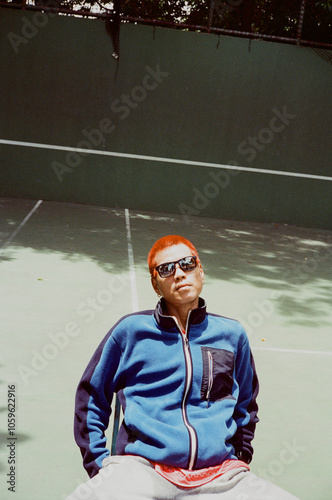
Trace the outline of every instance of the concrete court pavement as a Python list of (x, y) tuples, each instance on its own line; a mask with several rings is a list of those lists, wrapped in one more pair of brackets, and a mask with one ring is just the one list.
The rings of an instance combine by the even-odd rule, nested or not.
[(164, 234), (179, 233), (192, 240), (199, 250), (207, 281), (202, 294), (210, 311), (241, 320), (247, 330), (255, 358), (261, 386), (259, 398), (260, 418), (254, 442), (255, 454), (250, 470), (293, 492), (303, 500), (328, 500), (332, 498), (332, 478), (330, 466), (332, 444), (331, 421), (332, 394), (330, 380), (332, 373), (332, 231), (273, 224), (262, 224), (193, 217), (188, 224), (181, 216), (33, 200), (0, 199), (1, 352), (0, 451), (0, 498), (15, 498), (7, 483), (9, 473), (8, 386), (15, 386), (15, 445), (13, 449), (16, 499), (25, 500), (63, 500), (86, 476), (81, 464), (80, 453), (73, 439), (72, 427), (74, 395), (79, 378), (98, 344), (111, 326), (123, 315), (136, 309), (154, 308), (156, 297), (149, 283), (146, 255), (155, 240)]

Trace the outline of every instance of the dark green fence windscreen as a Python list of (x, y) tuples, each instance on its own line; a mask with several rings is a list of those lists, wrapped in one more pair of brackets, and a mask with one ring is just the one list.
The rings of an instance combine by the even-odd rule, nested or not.
[(331, 118), (331, 54), (324, 50), (222, 36), (127, 24), (120, 26), (120, 59), (114, 59), (112, 41), (103, 22), (51, 14), (0, 9), (0, 36), (1, 66), (0, 195), (85, 203), (182, 214), (236, 219), (286, 223), (332, 228)]

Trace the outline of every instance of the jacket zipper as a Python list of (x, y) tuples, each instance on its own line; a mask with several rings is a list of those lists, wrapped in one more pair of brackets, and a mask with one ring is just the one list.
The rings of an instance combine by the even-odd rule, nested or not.
[(182, 400), (181, 406), (182, 414), (185, 426), (188, 430), (190, 441), (190, 447), (188, 467), (189, 470), (193, 470), (196, 459), (198, 445), (196, 432), (192, 425), (188, 421), (186, 409), (187, 400), (192, 383), (193, 375), (193, 368), (192, 361), (189, 344), (188, 335), (188, 328), (190, 312), (189, 311), (186, 327), (185, 334), (183, 335), (180, 328), (176, 318), (174, 318), (181, 333), (183, 345), (185, 359), (186, 369), (186, 384), (184, 394)]
[(207, 351), (208, 359), (208, 370), (209, 368), (208, 375), (208, 386), (206, 395), (207, 403), (207, 407), (209, 407), (210, 397), (213, 381), (213, 360), (212, 355), (210, 351)]

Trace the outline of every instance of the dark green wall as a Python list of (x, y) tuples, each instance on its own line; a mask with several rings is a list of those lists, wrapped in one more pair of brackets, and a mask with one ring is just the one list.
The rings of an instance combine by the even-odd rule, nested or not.
[(263, 169), (286, 171), (332, 177), (330, 154), (331, 65), (312, 49), (266, 42), (126, 24), (121, 27), (119, 61), (112, 58), (113, 46), (102, 21), (0, 9), (1, 83), (1, 122), (0, 139), (74, 147), (85, 147), (91, 145), (90, 149), (222, 164), (233, 164), (256, 169), (258, 173), (241, 172), (237, 175), (213, 168), (88, 154), (75, 154), (56, 150), (0, 145), (0, 195), (68, 201), (159, 211), (246, 220), (283, 222), (309, 226), (332, 228), (332, 181), (281, 176), (259, 173)]

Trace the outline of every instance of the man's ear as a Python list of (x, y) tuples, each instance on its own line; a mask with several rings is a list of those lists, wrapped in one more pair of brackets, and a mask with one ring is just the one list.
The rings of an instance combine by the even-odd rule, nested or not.
[(151, 277), (151, 283), (154, 290), (159, 297), (161, 295), (160, 292), (157, 281), (155, 277)]

